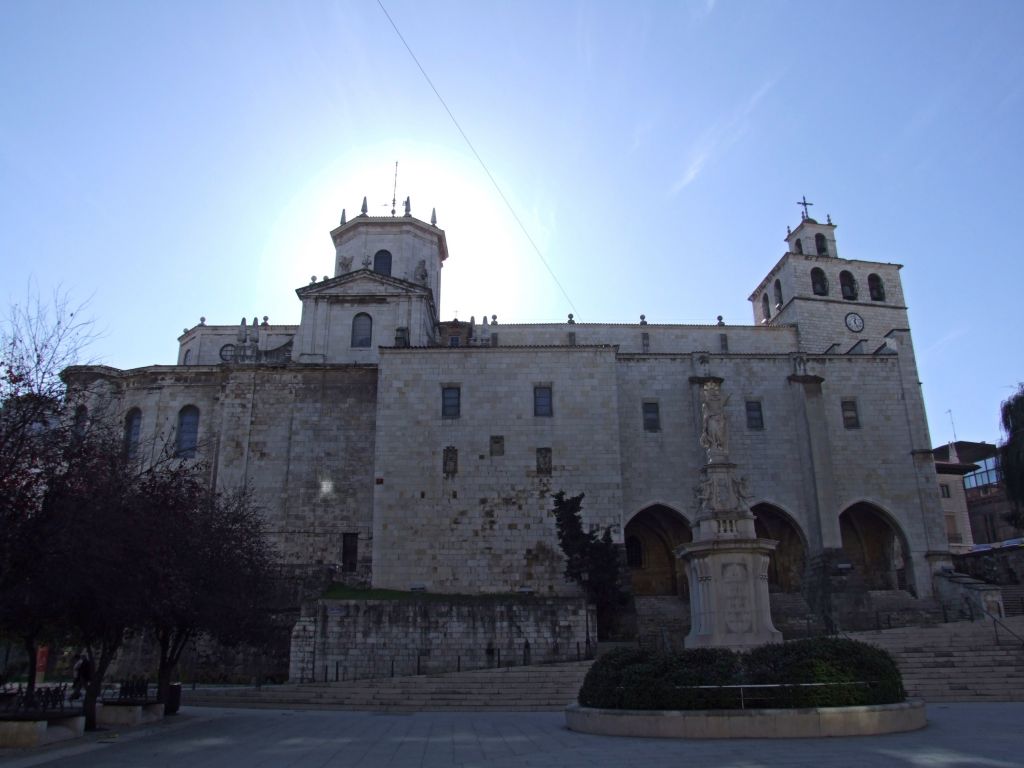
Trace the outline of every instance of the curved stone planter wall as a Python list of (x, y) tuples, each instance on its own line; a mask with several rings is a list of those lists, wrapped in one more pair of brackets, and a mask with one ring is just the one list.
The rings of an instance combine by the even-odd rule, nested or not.
[(926, 727), (925, 703), (920, 698), (896, 704), (825, 708), (725, 710), (659, 711), (592, 709), (572, 704), (566, 709), (566, 721), (570, 730), (599, 735), (676, 738), (797, 738), (874, 735), (910, 731)]

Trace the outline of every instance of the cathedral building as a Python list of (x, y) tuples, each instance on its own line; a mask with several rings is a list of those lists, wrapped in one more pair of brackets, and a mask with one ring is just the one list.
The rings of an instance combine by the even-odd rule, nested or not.
[(115, 402), (130, 451), (173, 452), (210, 468), (210, 482), (223, 489), (247, 483), (254, 487), (284, 565), (323, 572), (336, 581), (390, 589), (463, 594), (579, 595), (577, 586), (566, 581), (551, 510), (552, 492), (585, 493), (584, 524), (611, 531), (628, 565), (633, 595), (686, 605), (690, 586), (675, 549), (690, 541), (699, 506), (701, 387), (710, 380), (720, 384), (732, 462), (762, 538), (778, 541), (767, 574), (770, 592), (804, 601), (811, 612), (837, 614), (882, 593), (917, 603), (933, 597), (934, 575), (949, 563), (949, 550), (899, 265), (840, 256), (834, 224), (805, 216), (786, 237), (784, 251), (750, 293), (752, 324), (576, 323), (519, 324), (484, 316), (479, 322), (442, 321), (439, 315), (442, 269), (449, 257), (444, 230), (410, 215), (402, 216), (344, 218), (331, 233), (334, 273), (296, 289), (302, 315), (298, 326), (273, 326), (265, 316), (235, 325), (195, 325), (181, 334), (176, 364), (121, 370), (96, 365), (69, 369), (65, 376), (73, 396)]

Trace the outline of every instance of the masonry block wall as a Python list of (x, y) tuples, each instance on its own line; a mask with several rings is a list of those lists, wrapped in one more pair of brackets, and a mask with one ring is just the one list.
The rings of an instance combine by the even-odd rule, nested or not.
[[(565, 583), (552, 512), (552, 492), (586, 493), (583, 511), (585, 526), (621, 526), (621, 459), (619, 447), (615, 350), (611, 347), (516, 348), (500, 347), (483, 349), (382, 350), (377, 422), (373, 586), (407, 589), (418, 584), (432, 591), (455, 593), (510, 592), (526, 587), (538, 594), (576, 594), (576, 586)], [(535, 388), (544, 387), (551, 393), (551, 415), (535, 415)], [(458, 389), (458, 413), (443, 414), (442, 399), (444, 389)], [(621, 528), (615, 527), (614, 536), (621, 543)], [(546, 451), (550, 466), (541, 466)]]
[(321, 600), (308, 602), (292, 633), (289, 682), (334, 681), (421, 674), (577, 660), (586, 656), (588, 638), (594, 641), (595, 615), (582, 599), (532, 598), (510, 598), (502, 600), (396, 601)]

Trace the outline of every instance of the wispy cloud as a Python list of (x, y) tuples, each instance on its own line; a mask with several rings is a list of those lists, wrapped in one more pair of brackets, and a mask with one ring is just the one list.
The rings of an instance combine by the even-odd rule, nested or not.
[(764, 97), (776, 84), (778, 77), (764, 82), (756, 91), (736, 108), (729, 116), (714, 123), (691, 147), (684, 165), (684, 171), (671, 186), (669, 194), (676, 195), (697, 179), (701, 172), (711, 160), (727, 151), (734, 145), (748, 132), (750, 125), (750, 117)]
[(929, 345), (919, 354), (919, 360), (923, 363), (933, 354), (951, 343), (968, 335), (969, 331), (968, 327), (960, 326), (951, 329)]

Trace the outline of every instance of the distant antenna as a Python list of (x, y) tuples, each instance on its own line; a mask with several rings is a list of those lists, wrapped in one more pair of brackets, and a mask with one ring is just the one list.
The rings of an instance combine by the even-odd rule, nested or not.
[(394, 217), (396, 214), (396, 197), (397, 183), (398, 163), (396, 160), (395, 165), (394, 182), (391, 215)]
[(949, 416), (953, 432), (954, 442), (958, 441), (957, 440), (955, 425), (953, 418), (953, 414), (951, 409), (948, 409), (946, 412)]

